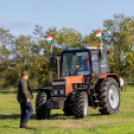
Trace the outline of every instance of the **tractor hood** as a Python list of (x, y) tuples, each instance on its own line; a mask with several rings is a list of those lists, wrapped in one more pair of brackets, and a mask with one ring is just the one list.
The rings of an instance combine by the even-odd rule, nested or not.
[(73, 85), (76, 84), (89, 83), (89, 79), (90, 79), (89, 77), (77, 76), (70, 76), (68, 77), (63, 77), (58, 79), (58, 78), (53, 80), (52, 86), (53, 94), (52, 96), (70, 96), (73, 90)]

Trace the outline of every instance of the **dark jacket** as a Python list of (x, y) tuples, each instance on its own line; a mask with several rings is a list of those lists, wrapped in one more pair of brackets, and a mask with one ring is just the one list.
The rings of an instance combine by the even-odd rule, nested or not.
[(27, 98), (30, 98), (30, 101), (33, 97), (32, 92), (30, 86), (30, 85), (25, 79), (21, 78), (18, 83), (18, 90), (17, 99), (19, 102), (26, 101)]

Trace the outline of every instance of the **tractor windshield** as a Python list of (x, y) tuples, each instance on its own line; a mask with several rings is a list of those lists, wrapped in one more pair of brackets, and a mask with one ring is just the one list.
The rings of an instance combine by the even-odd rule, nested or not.
[(66, 76), (79, 75), (89, 75), (90, 73), (90, 66), (88, 52), (75, 52), (77, 53), (71, 52), (73, 53), (64, 53), (63, 56), (62, 71), (62, 76)]

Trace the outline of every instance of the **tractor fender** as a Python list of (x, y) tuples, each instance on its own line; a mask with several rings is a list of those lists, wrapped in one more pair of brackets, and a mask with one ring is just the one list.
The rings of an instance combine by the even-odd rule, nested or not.
[(38, 91), (42, 92), (44, 91), (48, 94), (49, 98), (51, 98), (51, 93), (53, 92), (49, 89), (47, 88), (39, 88), (36, 90), (40, 90)]
[(120, 84), (119, 79), (116, 73), (108, 73), (106, 74), (101, 74), (99, 77), (99, 79), (104, 79), (108, 77), (111, 77), (115, 79), (119, 85), (120, 88)]

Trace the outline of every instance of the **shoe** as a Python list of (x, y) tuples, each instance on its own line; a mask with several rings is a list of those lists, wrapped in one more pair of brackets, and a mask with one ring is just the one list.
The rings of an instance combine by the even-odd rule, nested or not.
[(23, 128), (28, 129), (30, 128), (24, 123), (21, 123), (19, 128)]

